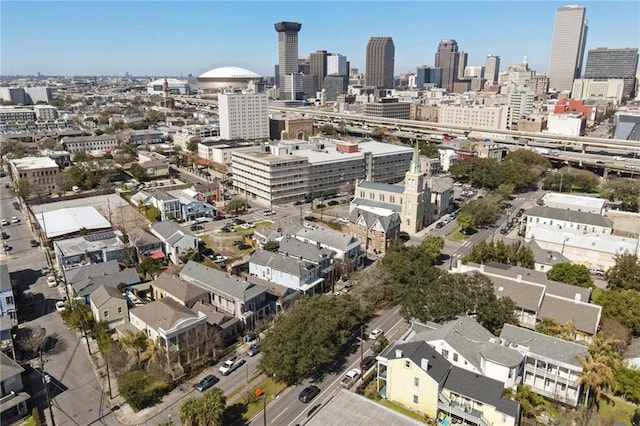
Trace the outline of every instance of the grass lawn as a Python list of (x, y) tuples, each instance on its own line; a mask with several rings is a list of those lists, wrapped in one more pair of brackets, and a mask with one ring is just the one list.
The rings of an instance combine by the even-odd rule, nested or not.
[[(259, 389), (263, 391), (267, 399), (266, 400), (267, 405), (275, 399), (275, 393), (280, 393), (287, 387), (285, 383), (276, 382), (270, 377), (266, 377), (254, 386), (251, 390), (252, 391)], [(249, 420), (264, 408), (264, 402), (262, 397), (257, 401), (253, 402), (248, 405), (246, 411), (243, 415), (243, 419)]]
[(607, 421), (614, 420), (627, 426), (631, 426), (631, 418), (635, 411), (635, 405), (620, 398), (612, 396), (608, 396), (609, 400), (603, 399), (599, 404), (598, 414), (603, 424), (608, 424)]
[(386, 399), (379, 399), (378, 403), (400, 413), (423, 422), (425, 421), (425, 417), (421, 415), (411, 411), (397, 404)]
[(446, 237), (450, 240), (453, 241), (461, 241), (459, 242), (466, 240), (467, 236), (461, 233), (460, 230), (460, 226), (456, 225), (456, 226), (453, 230), (448, 233)]

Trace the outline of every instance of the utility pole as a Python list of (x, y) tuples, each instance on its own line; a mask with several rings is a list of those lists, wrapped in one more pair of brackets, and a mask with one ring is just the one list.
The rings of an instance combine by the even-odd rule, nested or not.
[(364, 337), (364, 327), (362, 323), (361, 325), (361, 335), (360, 348), (360, 352), (361, 364), (363, 361), (363, 355), (364, 349), (363, 345)]

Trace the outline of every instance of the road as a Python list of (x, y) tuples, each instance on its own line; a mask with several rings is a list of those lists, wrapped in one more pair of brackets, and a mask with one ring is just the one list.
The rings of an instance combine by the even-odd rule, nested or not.
[[(298, 400), (298, 395), (304, 388), (312, 383), (308, 378), (295, 386), (291, 386), (282, 392), (273, 403), (268, 406), (266, 414), (267, 424), (280, 426), (285, 425), (293, 425), (301, 423), (307, 416), (308, 412), (314, 407), (329, 399), (334, 392), (341, 387), (339, 383), (346, 371), (359, 365), (360, 361), (360, 339), (351, 347), (335, 372), (330, 372), (314, 384), (321, 388), (321, 393), (309, 403), (305, 404)], [(400, 316), (398, 307), (382, 312), (370, 322), (365, 331), (365, 335), (375, 328), (383, 329), (388, 340), (392, 341), (400, 338), (405, 335), (409, 328), (409, 324)], [(372, 355), (371, 347), (376, 341), (365, 340), (363, 346), (363, 356)], [(263, 413), (259, 412), (249, 424), (255, 426), (263, 425)], [(356, 388), (355, 384), (352, 389)]]
[[(6, 177), (0, 180), (0, 217), (18, 217), (22, 221), (2, 228), (9, 236), (10, 244), (13, 248), (8, 255), (0, 254), (6, 259), (11, 277), (17, 284), (15, 295), (18, 305), (19, 329), (36, 326), (45, 328), (48, 340), (44, 357), (44, 371), (51, 377), (50, 388), (55, 425), (88, 425), (101, 421), (107, 424), (117, 424), (109, 410), (103, 397), (102, 388), (83, 344), (76, 333), (68, 329), (63, 323), (55, 307), (55, 302), (63, 299), (63, 290), (61, 286), (49, 288), (40, 268), (46, 265), (45, 255), (41, 247), (30, 247), (30, 240), (36, 238), (31, 231), (29, 221), (23, 216), (21, 211), (13, 207), (13, 202), (17, 201), (6, 186), (11, 181)], [(37, 369), (29, 371), (23, 378), (24, 386), (32, 396), (29, 405), (41, 408), (41, 415), (49, 416), (41, 373)], [(22, 362), (30, 362), (22, 357), (18, 349), (18, 359)]]

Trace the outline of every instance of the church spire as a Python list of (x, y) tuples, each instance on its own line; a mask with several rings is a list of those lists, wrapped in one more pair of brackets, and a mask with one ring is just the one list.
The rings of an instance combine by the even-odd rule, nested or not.
[(414, 147), (414, 152), (410, 168), (410, 172), (413, 173), (419, 174), (421, 171), (420, 161), (419, 150), (419, 145), (418, 141), (416, 141)]

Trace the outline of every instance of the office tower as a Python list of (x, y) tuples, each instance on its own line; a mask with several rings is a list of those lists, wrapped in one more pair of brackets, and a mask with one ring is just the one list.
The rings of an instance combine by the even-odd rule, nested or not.
[(467, 78), (471, 78), (475, 77), (478, 78), (482, 78), (484, 74), (484, 67), (480, 66), (466, 66), (464, 72), (464, 77)]
[(466, 52), (460, 51), (458, 54), (458, 66), (457, 71), (456, 78), (460, 80), (464, 78), (465, 68), (466, 70), (467, 64), (468, 55)]
[(332, 75), (327, 75), (324, 79), (324, 97), (325, 101), (335, 101), (338, 95), (347, 93), (349, 80), (347, 76), (343, 75), (334, 74)]
[(630, 97), (634, 95), (635, 77), (638, 65), (638, 48), (609, 49), (604, 47), (589, 50), (587, 56), (584, 78), (597, 80), (614, 79), (624, 79), (623, 96)]
[(534, 103), (535, 95), (533, 91), (529, 90), (521, 90), (509, 93), (509, 109), (508, 128), (512, 130), (516, 130), (520, 119), (526, 117), (534, 111)]
[(442, 69), (442, 74), (441, 87), (453, 92), (453, 87), (457, 77), (459, 57), (458, 54), (458, 46), (456, 40), (446, 39), (440, 42), (435, 57), (435, 68), (438, 68)]
[(220, 135), (225, 140), (248, 139), (265, 139), (269, 138), (269, 121), (268, 98), (267, 94), (263, 93), (225, 93), (218, 95), (219, 109)]
[[(283, 22), (274, 23), (275, 29), (278, 33), (278, 46), (279, 50), (278, 73), (278, 81), (280, 85), (281, 99), (291, 99), (291, 86), (287, 82), (291, 80), (282, 77), (290, 74), (294, 74), (298, 72), (298, 33), (301, 28), (301, 24), (294, 22)], [(287, 85), (289, 86), (287, 90)]]
[(324, 77), (328, 74), (327, 71), (327, 51), (323, 50), (319, 50), (314, 53), (310, 53), (310, 70), (309, 74), (315, 76), (316, 90), (320, 91), (322, 89)]
[(417, 67), (416, 72), (416, 87), (421, 88), (426, 86), (430, 86), (441, 87), (442, 77), (442, 70), (439, 68), (434, 68), (426, 65), (422, 65)]
[(485, 68), (484, 77), (488, 84), (492, 85), (498, 82), (498, 79), (500, 67), (500, 57), (490, 54), (486, 56), (485, 64)]
[(338, 75), (348, 75), (347, 69), (347, 61), (345, 56), (338, 54), (332, 53), (327, 56), (327, 70), (326, 74), (329, 75), (335, 74)]
[(365, 85), (373, 87), (393, 88), (394, 76), (394, 62), (395, 48), (391, 37), (371, 37), (367, 45), (366, 52), (366, 64)]
[(560, 91), (571, 91), (574, 79), (580, 78), (584, 53), (587, 31), (587, 23), (585, 19), (585, 14), (586, 10), (583, 6), (572, 5), (558, 8), (556, 14), (548, 71), (550, 84), (550, 88)]

